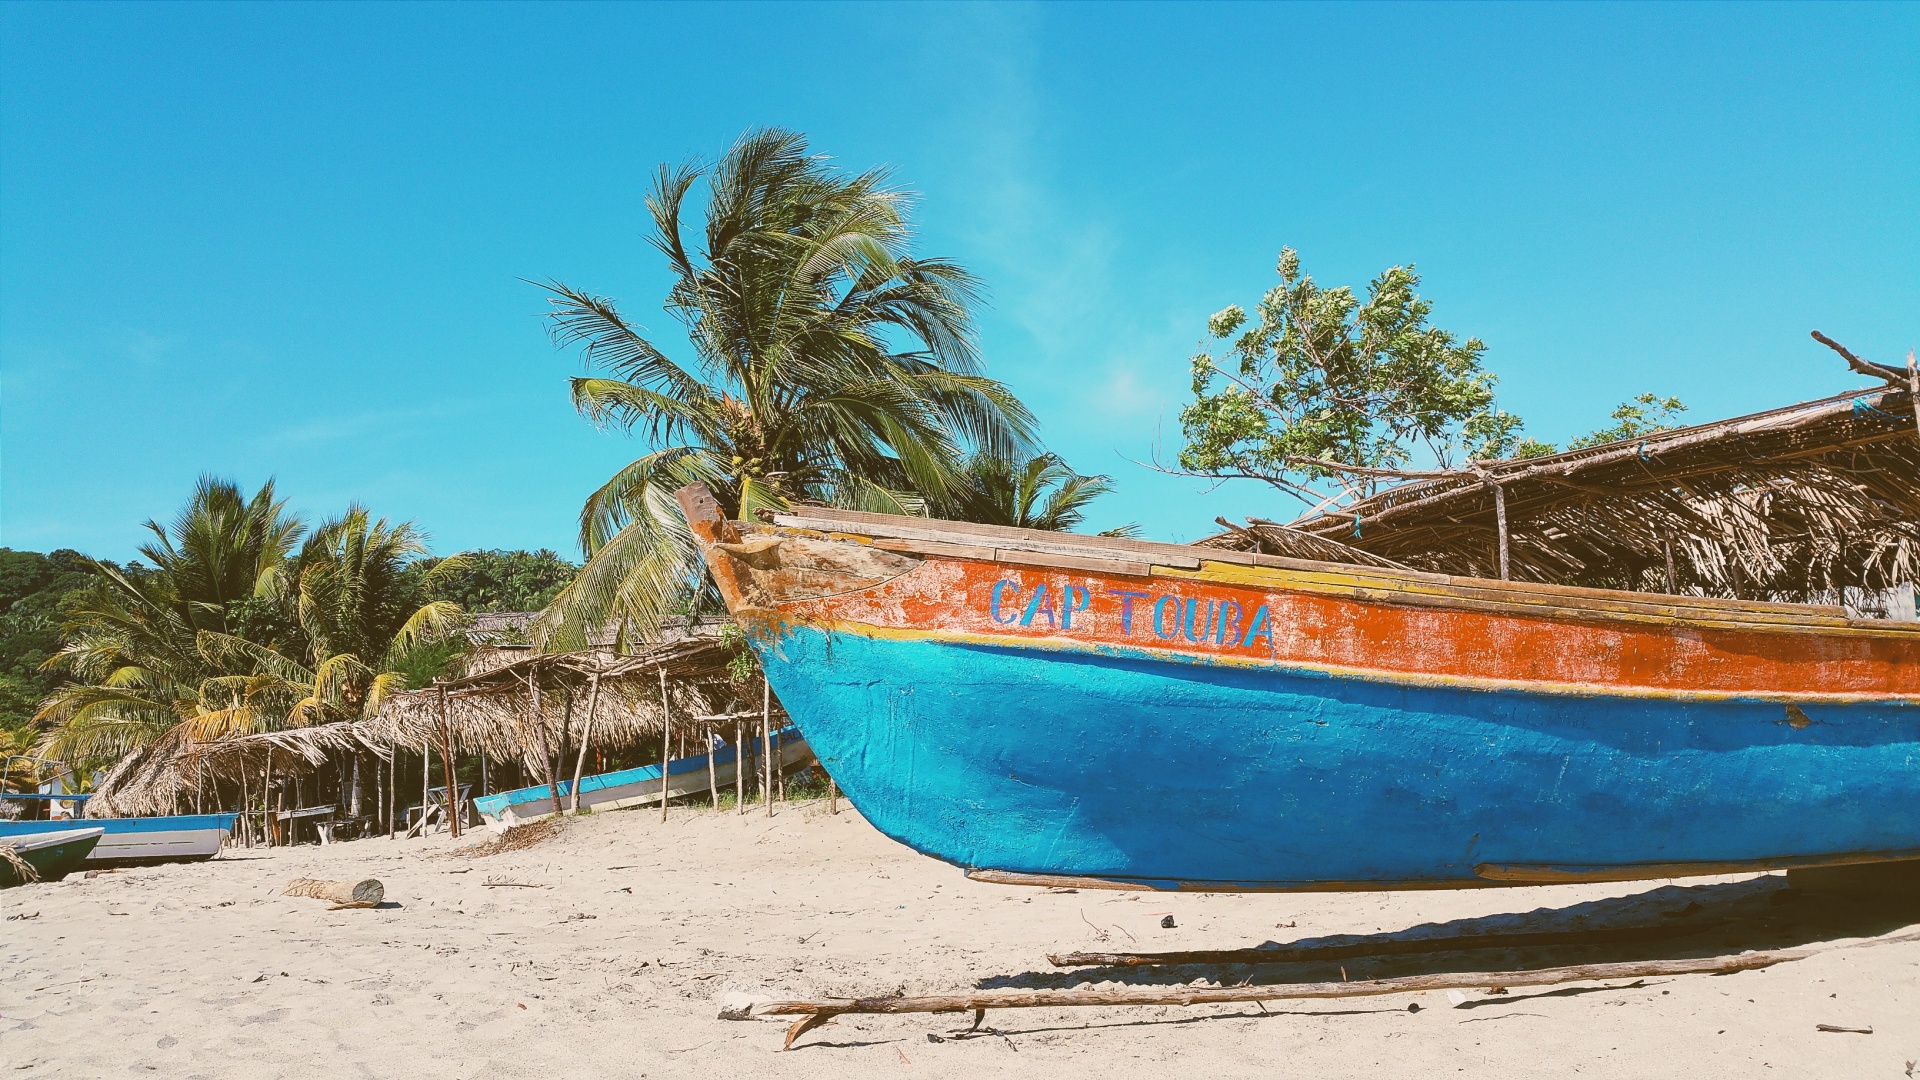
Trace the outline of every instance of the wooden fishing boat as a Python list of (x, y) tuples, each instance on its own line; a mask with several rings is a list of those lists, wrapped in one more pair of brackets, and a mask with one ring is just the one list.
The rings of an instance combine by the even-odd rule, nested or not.
[(753, 642), (775, 691), (825, 766), (864, 815), (888, 835), (990, 881), (1206, 890), (1435, 888), (1652, 878), (1920, 859), (1920, 624), (1849, 619), (1842, 609), (1466, 579), (1190, 547), (805, 508), (761, 522), (725, 521), (704, 486), (678, 496), (721, 593)]
[[(0, 840), (36, 872), (40, 882), (59, 881), (82, 864), (105, 832), (101, 827), (74, 828), (69, 821), (66, 828), (55, 831), (13, 837)], [(0, 860), (0, 888), (26, 884), (26, 880), (9, 861)]]
[(233, 813), (214, 814), (66, 820), (0, 821), (0, 843), (80, 827), (101, 827), (105, 832), (86, 859), (87, 868), (205, 860), (217, 855), (237, 816)]
[[(601, 811), (660, 804), (661, 766), (651, 765), (584, 777), (579, 785), (581, 809)], [(667, 788), (669, 798), (706, 795), (715, 785), (724, 792), (734, 789), (737, 763), (736, 747), (730, 745), (715, 749), (712, 779), (708, 774), (708, 758), (704, 753), (669, 761)], [(551, 787), (541, 784), (475, 798), (472, 804), (488, 823), (510, 825), (549, 816), (554, 813)], [(781, 772), (803, 767), (814, 762), (813, 752), (799, 732), (791, 727), (774, 734), (774, 757)], [(572, 808), (573, 782), (564, 780), (558, 784), (563, 807)], [(760, 768), (759, 746), (753, 746), (746, 757), (749, 770)]]

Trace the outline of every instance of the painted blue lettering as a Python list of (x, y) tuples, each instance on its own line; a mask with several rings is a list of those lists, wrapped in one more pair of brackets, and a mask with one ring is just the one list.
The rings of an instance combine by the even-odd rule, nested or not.
[(1214, 641), (1219, 645), (1239, 637), (1239, 625), (1244, 609), (1235, 601), (1223, 601), (1218, 607), (1217, 628), (1214, 635)]
[(1058, 626), (1054, 606), (1048, 598), (1048, 586), (1043, 583), (1036, 586), (1035, 592), (1020, 619), (1020, 626), (1030, 626), (1037, 615), (1044, 615), (1050, 629)]
[(1133, 602), (1136, 599), (1146, 599), (1150, 594), (1143, 592), (1110, 589), (1105, 591), (1107, 595), (1121, 597), (1121, 627), (1123, 634), (1130, 634)]
[[(1205, 640), (1206, 635), (1196, 624), (1199, 600), (1195, 599), (1189, 599), (1185, 601), (1183, 624), (1184, 634), (1188, 640), (1198, 642)], [(1212, 620), (1213, 602), (1209, 599), (1206, 621), (1210, 626)]]
[(1067, 630), (1071, 628), (1073, 614), (1077, 611), (1085, 610), (1090, 604), (1091, 596), (1089, 589), (1067, 584), (1063, 589), (1063, 599), (1060, 615), (1060, 629)]
[[(1154, 602), (1153, 629), (1158, 637), (1168, 639), (1177, 636), (1179, 629), (1180, 602), (1178, 597), (1164, 596)], [(1169, 625), (1165, 617), (1168, 605), (1173, 605), (1173, 618), (1170, 628), (1163, 628)]]
[(1008, 599), (1017, 600), (1019, 585), (1014, 581), (1002, 579), (994, 584), (990, 600), (990, 617), (997, 623), (1005, 624), (1013, 622), (1019, 616), (1011, 611), (1003, 618), (1001, 614), (1003, 599), (1003, 590), (1011, 590), (1011, 595)]
[(1264, 638), (1270, 652), (1275, 646), (1270, 621), (1269, 611), (1267, 605), (1261, 605), (1252, 616), (1248, 630), (1241, 642), (1242, 647), (1250, 647), (1256, 639)]

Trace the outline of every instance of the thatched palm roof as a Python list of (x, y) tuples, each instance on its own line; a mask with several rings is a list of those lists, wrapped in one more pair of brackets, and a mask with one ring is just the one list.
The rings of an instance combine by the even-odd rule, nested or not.
[[(361, 753), (390, 759), (396, 749), (417, 753), (430, 742), (435, 753), (482, 754), (495, 761), (518, 761), (539, 776), (543, 760), (564, 746), (577, 749), (586, 736), (591, 702), (592, 746), (613, 751), (660, 738), (668, 723), (706, 725), (715, 717), (758, 712), (761, 702), (758, 684), (736, 685), (727, 669), (735, 651), (709, 635), (659, 642), (627, 656), (604, 649), (564, 654), (525, 654), (510, 662), (389, 698), (375, 717), (362, 721), (301, 727), (198, 743), (174, 735), (123, 759), (102, 778), (88, 807), (90, 817), (174, 813), (205, 782), (224, 780), (232, 785), (243, 772), (257, 784), (270, 760), (276, 777), (304, 773)], [(667, 710), (661, 708), (661, 674), (665, 675)]]
[(1668, 592), (1668, 554), (1677, 591), (1721, 596), (1832, 601), (1844, 589), (1883, 590), (1920, 581), (1920, 446), (1911, 391), (1884, 387), (1545, 457), (1487, 463), (1479, 469), (1398, 484), (1357, 503), (1285, 525), (1259, 519), (1201, 542), (1208, 546), (1304, 557), (1329, 540), (1412, 568), (1461, 576), (1499, 578), (1495, 485), (1504, 492), (1512, 579)]

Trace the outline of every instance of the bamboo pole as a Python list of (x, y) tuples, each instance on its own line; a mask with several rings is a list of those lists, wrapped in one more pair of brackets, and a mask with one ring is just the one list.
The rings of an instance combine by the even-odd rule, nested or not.
[(458, 839), (460, 832), (460, 816), (457, 792), (457, 781), (447, 717), (447, 689), (443, 683), (439, 689), (439, 715), (442, 746), (443, 768), (448, 794), (448, 819), (451, 838)]
[(1677, 595), (1677, 581), (1673, 556), (1673, 546), (1670, 536), (1663, 541), (1664, 550), (1667, 592), (1670, 595)]
[[(829, 809), (830, 815), (837, 815), (838, 811), (838, 798), (837, 783), (829, 772), (827, 776), (829, 783)], [(824, 773), (824, 764), (822, 767)]]
[(763, 750), (762, 772), (763, 780), (762, 796), (768, 818), (773, 816), (773, 775), (772, 734), (770, 720), (770, 684), (763, 674), (762, 746)]
[(595, 717), (600, 686), (600, 675), (596, 673), (591, 676), (587, 715), (582, 740), (574, 774), (571, 795), (571, 812), (577, 816), (580, 806), (580, 787), (585, 761), (590, 743)]
[(736, 733), (735, 747), (736, 753), (736, 813), (744, 816), (746, 803), (745, 796), (745, 780), (748, 757), (744, 733), (744, 722), (736, 713), (735, 721)]
[(400, 761), (400, 745), (396, 740), (391, 747), (391, 755), (387, 770), (386, 811), (386, 822), (390, 840), (394, 839), (396, 833), (398, 772)]
[(798, 1015), (802, 1018), (790, 1027), (783, 1049), (789, 1049), (800, 1035), (837, 1015), (976, 1012), (976, 1025), (987, 1008), (1045, 1008), (1129, 1005), (1182, 1005), (1240, 1003), (1272, 1000), (1342, 998), (1453, 989), (1550, 985), (1560, 983), (1689, 974), (1722, 974), (1768, 967), (1811, 955), (1801, 951), (1778, 951), (1698, 959), (1598, 964), (1514, 971), (1451, 973), (1357, 981), (1220, 987), (1158, 986), (1111, 990), (996, 991), (936, 996), (771, 1001), (755, 1007), (755, 1015)]
[(669, 773), (671, 742), (670, 711), (665, 666), (657, 667), (659, 677), (662, 715), (662, 741), (660, 807), (660, 820), (664, 823), (668, 819)]

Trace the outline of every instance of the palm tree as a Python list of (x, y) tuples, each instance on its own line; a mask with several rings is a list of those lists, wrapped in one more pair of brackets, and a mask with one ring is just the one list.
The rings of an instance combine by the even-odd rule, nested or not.
[[(764, 129), (746, 134), (716, 165), (661, 166), (647, 202), (653, 220), (652, 245), (666, 257), (675, 279), (665, 307), (684, 325), (696, 362), (677, 364), (607, 299), (551, 281), (550, 333), (562, 349), (580, 345), (591, 374), (571, 380), (575, 408), (596, 424), (638, 433), (651, 448), (590, 495), (581, 513), (580, 540), (588, 562), (534, 628), (548, 648), (580, 648), (588, 628), (618, 617), (645, 636), (705, 581), (671, 492), (701, 481), (737, 516), (802, 500), (910, 514), (965, 487), (964, 460), (973, 448), (1010, 456), (1030, 443), (1033, 418), (1003, 385), (981, 374), (970, 322), (976, 279), (949, 260), (911, 256), (905, 193), (888, 186), (885, 171), (844, 174), (811, 154), (799, 133)], [(683, 221), (688, 193), (702, 177), (708, 184), (703, 243), (691, 247)]]
[(205, 680), (246, 670), (206, 648), (207, 635), (230, 636), (244, 618), (247, 606), (270, 592), (302, 528), (267, 482), (249, 499), (231, 483), (204, 476), (169, 530), (152, 521), (145, 523), (156, 539), (139, 549), (149, 566), (116, 567), (96, 562), (97, 582), (67, 618), (65, 645), (46, 665), (67, 670), (75, 680), (44, 700), (35, 720), (52, 724), (44, 749), (52, 756), (78, 763), (117, 758), (149, 744), (201, 713), (200, 689)]
[(204, 740), (235, 732), (353, 720), (373, 716), (390, 693), (407, 688), (411, 679), (403, 671), (415, 649), (447, 638), (456, 630), (463, 611), (451, 600), (416, 602), (445, 576), (459, 572), (467, 565), (462, 554), (438, 560), (423, 577), (406, 572), (409, 565), (428, 556), (424, 537), (410, 522), (388, 523), (356, 505), (311, 533), (291, 566), (271, 584), (275, 600), (294, 612), (307, 653), (297, 660), (280, 650), (230, 634), (203, 634), (202, 649), (246, 667), (246, 671), (209, 678), (199, 686), (200, 709), (192, 724), (193, 735)]
[[(1078, 474), (1057, 454), (1045, 452), (1021, 459), (981, 452), (969, 459), (966, 472), (971, 483), (949, 504), (943, 505), (942, 512), (955, 520), (1051, 531), (1069, 531), (1082, 523), (1087, 504), (1113, 490), (1110, 476)], [(1135, 526), (1127, 525), (1101, 534), (1118, 536), (1132, 535)]]

